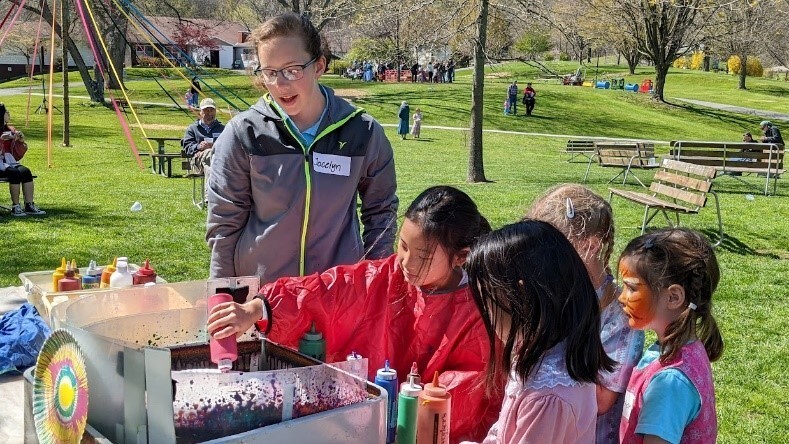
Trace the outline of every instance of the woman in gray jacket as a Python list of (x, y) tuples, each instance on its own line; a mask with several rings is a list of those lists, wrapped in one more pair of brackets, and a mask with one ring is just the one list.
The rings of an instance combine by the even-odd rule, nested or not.
[[(208, 189), (207, 241), (211, 251), (210, 277), (257, 275), (263, 284), (284, 276), (301, 276), (325, 270), (336, 265), (353, 263), (363, 258), (374, 259), (392, 255), (396, 229), (397, 196), (393, 152), (381, 126), (371, 117), (335, 95), (331, 89), (319, 85), (318, 81), (327, 66), (319, 34), (309, 20), (293, 14), (284, 14), (267, 20), (251, 35), (260, 61), (255, 82), (269, 91), (255, 105), (231, 120), (215, 143)], [(361, 218), (357, 212), (357, 201), (360, 197)]]

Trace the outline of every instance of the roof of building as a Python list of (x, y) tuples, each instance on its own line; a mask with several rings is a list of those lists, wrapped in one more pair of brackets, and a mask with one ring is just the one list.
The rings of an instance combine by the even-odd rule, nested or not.
[[(248, 34), (250, 31), (247, 26), (240, 23), (216, 19), (182, 18), (179, 21), (192, 25), (202, 26), (209, 30), (209, 34), (216, 43), (221, 46), (248, 47), (252, 46), (248, 41), (242, 41), (242, 33)], [(152, 30), (154, 35), (160, 42), (165, 40), (162, 34), (170, 40), (175, 40), (174, 36), (177, 34), (179, 19), (176, 17), (164, 17), (150, 16), (146, 18), (156, 30)], [(129, 26), (129, 41), (133, 43), (148, 43), (148, 40), (133, 26)]]

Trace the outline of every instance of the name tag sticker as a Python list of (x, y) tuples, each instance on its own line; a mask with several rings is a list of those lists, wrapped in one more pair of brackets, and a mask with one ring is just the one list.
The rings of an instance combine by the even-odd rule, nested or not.
[(629, 420), (631, 412), (635, 402), (635, 396), (631, 391), (626, 391), (624, 401), (623, 412), (623, 416), (625, 420)]
[(334, 155), (317, 153), (313, 153), (313, 167), (316, 172), (320, 173), (343, 176), (350, 176), (351, 168), (351, 158), (349, 157)]

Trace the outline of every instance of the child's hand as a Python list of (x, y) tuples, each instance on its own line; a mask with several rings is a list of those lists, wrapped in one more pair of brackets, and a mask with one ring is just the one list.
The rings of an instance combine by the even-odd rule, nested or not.
[(244, 304), (239, 304), (232, 302), (220, 303), (213, 307), (207, 320), (207, 331), (216, 339), (220, 339), (234, 335), (240, 335), (247, 331), (261, 316), (263, 307), (261, 299), (254, 299)]

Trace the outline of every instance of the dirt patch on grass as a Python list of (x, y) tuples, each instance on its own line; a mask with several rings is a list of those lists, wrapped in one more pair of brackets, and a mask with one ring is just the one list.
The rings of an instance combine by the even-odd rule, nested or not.
[(345, 89), (334, 89), (335, 96), (336, 95), (350, 101), (352, 101), (362, 97), (364, 97), (368, 94), (366, 90), (358, 89), (347, 88)]
[(490, 73), (485, 75), (485, 78), (494, 79), (504, 78), (508, 78), (513, 76), (512, 72), (508, 72), (504, 71), (505, 72), (496, 72)]

